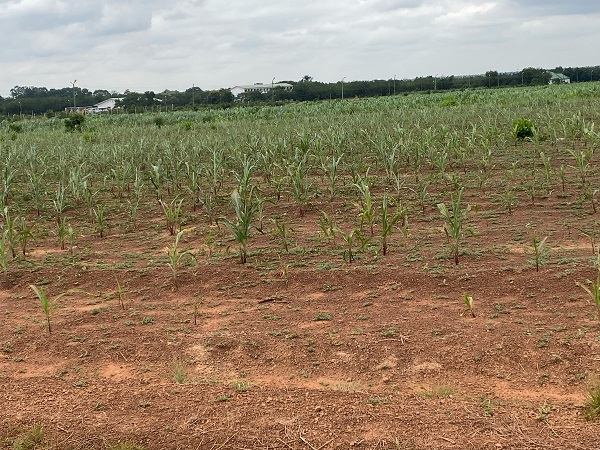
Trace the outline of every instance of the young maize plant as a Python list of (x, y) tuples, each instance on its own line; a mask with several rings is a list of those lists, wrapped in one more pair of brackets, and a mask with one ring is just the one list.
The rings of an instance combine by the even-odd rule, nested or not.
[(375, 206), (374, 206), (369, 186), (362, 178), (357, 185), (356, 183), (355, 186), (358, 189), (361, 196), (357, 204), (360, 214), (360, 229), (362, 232), (365, 223), (369, 225), (371, 237), (374, 235), (374, 212)]
[(59, 220), (57, 227), (56, 235), (57, 237), (58, 243), (60, 244), (61, 250), (65, 250), (65, 243), (68, 232), (67, 224), (66, 221), (66, 217), (62, 216)]
[(404, 208), (400, 208), (391, 214), (388, 205), (388, 195), (384, 193), (381, 210), (381, 234), (382, 252), (384, 256), (387, 255), (387, 242), (388, 236), (392, 234), (393, 228), (398, 221), (402, 220), (402, 228), (404, 236), (406, 236), (408, 232), (408, 221), (407, 210)]
[(335, 194), (335, 186), (337, 178), (338, 167), (341, 160), (344, 155), (340, 154), (340, 156), (332, 155), (327, 164), (323, 164), (324, 169), (327, 175), (328, 183), (330, 197), (330, 201), (333, 201)]
[(4, 168), (2, 175), (1, 186), (2, 188), (0, 196), (0, 207), (5, 208), (8, 203), (10, 193), (13, 182), (14, 177), (16, 172), (13, 170), (9, 170), (8, 160)]
[(10, 250), (12, 257), (15, 258), (16, 256), (16, 250), (18, 243), (18, 231), (15, 221), (10, 214), (8, 207), (5, 206), (1, 213), (3, 219), (5, 223), (3, 228), (6, 233), (7, 243), (9, 246), (7, 250)]
[(117, 286), (117, 291), (116, 291), (118, 296), (119, 304), (122, 310), (126, 310), (124, 302), (125, 298), (125, 292), (117, 277), (115, 275), (115, 279)]
[(573, 149), (568, 149), (568, 151), (573, 158), (576, 165), (568, 167), (576, 170), (579, 174), (580, 179), (582, 188), (586, 186), (587, 176), (590, 170), (590, 164), (593, 154), (593, 150), (589, 151), (576, 151)]
[(300, 157), (299, 151), (296, 150), (294, 159), (287, 168), (288, 172), (288, 178), (290, 182), (295, 200), (299, 207), (299, 213), (301, 217), (303, 217), (307, 207), (310, 188), (310, 184), (308, 180), (308, 174), (309, 168), (307, 163), (309, 155), (309, 153), (305, 153), (303, 157)]
[(235, 239), (239, 246), (240, 263), (244, 265), (247, 261), (247, 247), (253, 217), (259, 207), (258, 203), (253, 197), (254, 186), (249, 189), (248, 197), (242, 198), (237, 190), (234, 190), (231, 195), (232, 203), (235, 212), (236, 218), (233, 222), (225, 217), (218, 219), (224, 223)]
[(576, 281), (576, 285), (582, 288), (589, 296), (593, 304), (596, 309), (596, 314), (599, 321), (600, 319), (600, 250), (597, 254), (596, 263), (595, 261), (596, 269), (596, 281), (587, 280), (586, 283), (590, 285), (589, 287), (582, 283)]
[(16, 226), (17, 234), (17, 240), (21, 248), (21, 253), (22, 251), (23, 256), (26, 256), (27, 244), (33, 236), (31, 230), (27, 224), (24, 217), (20, 217), (17, 221), (17, 228)]
[(466, 308), (461, 315), (468, 313), (473, 317), (475, 317), (475, 314), (473, 308), (473, 297), (469, 296), (465, 293), (463, 295), (463, 303), (465, 304)]
[(293, 242), (291, 235), (295, 230), (287, 226), (286, 219), (285, 215), (282, 217), (276, 217), (272, 220), (275, 226), (273, 231), (280, 243), (285, 253), (289, 253), (289, 247)]
[(104, 205), (99, 204), (93, 211), (95, 220), (95, 228), (101, 238), (104, 237), (104, 233), (108, 230), (108, 225), (106, 221), (106, 209)]
[(551, 166), (551, 159), (548, 155), (547, 157), (543, 151), (539, 154), (541, 159), (544, 166), (544, 178), (546, 186), (546, 187), (547, 192), (550, 188), (549, 189), (551, 178), (552, 173)]
[(561, 164), (558, 170), (559, 176), (561, 180), (562, 191), (564, 192), (565, 190), (566, 172), (564, 164)]
[(51, 304), (43, 288), (39, 288), (34, 285), (29, 285), (30, 287), (35, 293), (39, 301), (46, 320), (48, 333), (51, 334), (52, 330), (51, 325)]
[(331, 241), (332, 246), (336, 247), (335, 246), (336, 231), (337, 229), (334, 222), (329, 217), (325, 212), (321, 211), (321, 215), (319, 219), (319, 226), (322, 232), (323, 236)]
[(444, 230), (448, 239), (451, 240), (453, 257), (455, 265), (459, 265), (459, 246), (462, 235), (464, 221), (466, 218), (468, 213), (471, 209), (469, 204), (465, 209), (461, 209), (461, 202), (464, 189), (461, 188), (457, 193), (457, 195), (451, 194), (450, 210), (444, 203), (438, 203), (437, 205), (438, 209), (444, 220)]
[[(43, 288), (32, 285), (28, 285), (34, 292), (39, 302), (45, 317), (48, 333), (52, 334), (51, 319), (52, 310), (54, 302), (51, 302)], [(54, 301), (58, 300), (62, 297), (69, 294), (77, 292), (82, 292), (88, 295), (94, 295), (77, 289), (72, 289), (57, 295), (54, 299)]]
[(168, 265), (171, 270), (173, 278), (174, 288), (177, 289), (178, 287), (177, 278), (178, 268), (181, 261), (183, 257), (187, 256), (191, 258), (195, 261), (196, 259), (191, 251), (187, 251), (179, 252), (179, 242), (185, 230), (180, 230), (175, 237), (175, 240), (172, 246), (167, 247), (166, 251), (168, 256)]
[(163, 182), (163, 170), (161, 167), (161, 160), (155, 165), (151, 164), (151, 169), (149, 178), (154, 188), (156, 197), (158, 201), (162, 200)]
[(8, 259), (10, 249), (7, 247), (8, 243), (8, 239), (7, 235), (9, 230), (4, 230), (0, 236), (0, 267), (3, 271), (5, 275), (8, 268), (8, 263), (9, 257)]
[(514, 189), (510, 188), (503, 193), (498, 195), (498, 199), (500, 203), (503, 207), (507, 209), (510, 216), (513, 210), (518, 204), (518, 198), (516, 193)]
[(27, 175), (29, 182), (29, 187), (32, 198), (36, 208), (37, 216), (39, 217), (41, 213), (41, 210), (44, 204), (42, 197), (44, 192), (43, 179), (44, 181), (47, 169), (38, 169), (32, 165), (27, 171)]
[(176, 197), (168, 204), (159, 199), (159, 202), (165, 215), (168, 230), (170, 235), (173, 237), (176, 233), (178, 227), (181, 231), (181, 216), (182, 206), (184, 198), (179, 199)]
[(547, 256), (548, 251), (546, 245), (547, 236), (540, 240), (535, 233), (535, 231), (531, 227), (529, 223), (527, 226), (529, 228), (530, 240), (531, 248), (532, 246), (533, 259), (536, 268), (536, 272), (539, 272), (539, 266), (543, 264)]
[(342, 256), (344, 260), (349, 263), (353, 263), (354, 259), (353, 249), (356, 236), (361, 232), (357, 229), (354, 229), (347, 233), (338, 228), (336, 229), (337, 233), (341, 236), (343, 240), (347, 247), (343, 250)]
[(584, 189), (583, 196), (585, 200), (589, 200), (591, 205), (593, 214), (595, 214), (597, 210), (596, 205), (596, 197), (600, 189), (592, 189), (588, 187)]
[(67, 204), (66, 193), (66, 189), (61, 183), (58, 187), (55, 197), (53, 200), (53, 206), (55, 211), (57, 215), (57, 222), (61, 223), (60, 222), (63, 217), (63, 214), (68, 205)]
[(89, 212), (90, 220), (92, 223), (94, 220), (94, 209), (96, 205), (95, 199), (99, 192), (100, 191), (93, 191), (89, 185), (88, 187), (88, 179), (84, 179), (81, 191), (81, 196)]
[(429, 196), (427, 189), (429, 185), (428, 183), (420, 182), (419, 181), (417, 188), (413, 190), (421, 208), (423, 213), (425, 213), (426, 208), (427, 204), (427, 200)]

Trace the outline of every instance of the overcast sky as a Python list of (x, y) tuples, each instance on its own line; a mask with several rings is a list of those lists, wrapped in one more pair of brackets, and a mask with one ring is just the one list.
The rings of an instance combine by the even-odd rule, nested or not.
[(600, 37), (600, 1), (594, 0), (318, 0), (171, 0), (0, 0), (0, 27), (4, 43), (0, 47), (0, 95), (7, 96), (14, 85), (64, 88), (77, 79), (76, 86), (94, 89), (145, 91), (184, 90), (194, 84), (205, 90), (275, 80), (297, 80), (308, 74), (318, 81), (389, 79), (413, 78), (417, 76), (484, 73), (488, 70), (517, 71), (525, 67), (588, 66), (599, 64), (597, 48)]

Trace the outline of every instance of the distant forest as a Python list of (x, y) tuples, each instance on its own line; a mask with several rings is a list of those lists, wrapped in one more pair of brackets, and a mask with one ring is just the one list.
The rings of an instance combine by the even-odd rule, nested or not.
[(386, 96), (421, 91), (426, 92), (482, 88), (499, 88), (511, 86), (527, 86), (548, 84), (551, 76), (549, 72), (561, 73), (569, 77), (572, 83), (600, 80), (600, 66), (567, 68), (557, 67), (553, 69), (527, 68), (518, 72), (502, 73), (490, 70), (484, 74), (463, 76), (430, 76), (411, 79), (396, 79), (326, 83), (316, 81), (308, 74), (298, 81), (283, 81), (294, 85), (293, 90), (287, 92), (279, 87), (268, 93), (250, 92), (234, 97), (228, 89), (207, 91), (195, 86), (181, 92), (168, 90), (158, 93), (151, 91), (141, 93), (128, 91), (122, 93), (103, 90), (92, 91), (76, 86), (57, 89), (49, 89), (44, 87), (16, 86), (10, 90), (10, 97), (4, 98), (0, 97), (0, 115), (18, 117), (47, 114), (63, 113), (67, 107), (78, 106), (90, 106), (112, 97), (122, 98), (120, 105), (124, 111), (131, 113), (157, 111), (227, 107), (243, 104), (279, 103), (289, 101), (308, 101), (345, 98)]

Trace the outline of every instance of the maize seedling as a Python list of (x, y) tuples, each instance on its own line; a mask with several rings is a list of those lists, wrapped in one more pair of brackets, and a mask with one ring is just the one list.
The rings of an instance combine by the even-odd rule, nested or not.
[(465, 293), (463, 295), (463, 303), (465, 304), (466, 308), (461, 315), (468, 313), (473, 317), (475, 317), (475, 316), (473, 308), (473, 297), (469, 296)]

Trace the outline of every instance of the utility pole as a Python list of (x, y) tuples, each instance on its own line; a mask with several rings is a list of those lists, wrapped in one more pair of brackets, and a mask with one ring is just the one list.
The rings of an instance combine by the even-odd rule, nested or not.
[(343, 77), (341, 81), (341, 98), (343, 101), (344, 97), (344, 81), (346, 77)]
[(76, 107), (76, 97), (75, 84), (77, 80), (75, 79), (72, 83), (71, 81), (73, 92), (73, 104), (74, 110)]
[(394, 75), (393, 82), (393, 93), (395, 97), (396, 94), (396, 75)]
[(273, 77), (271, 84), (272, 101), (273, 103), (274, 101), (274, 83), (275, 77)]
[(195, 109), (195, 84), (193, 84), (192, 93), (192, 99), (193, 105), (193, 109)]

